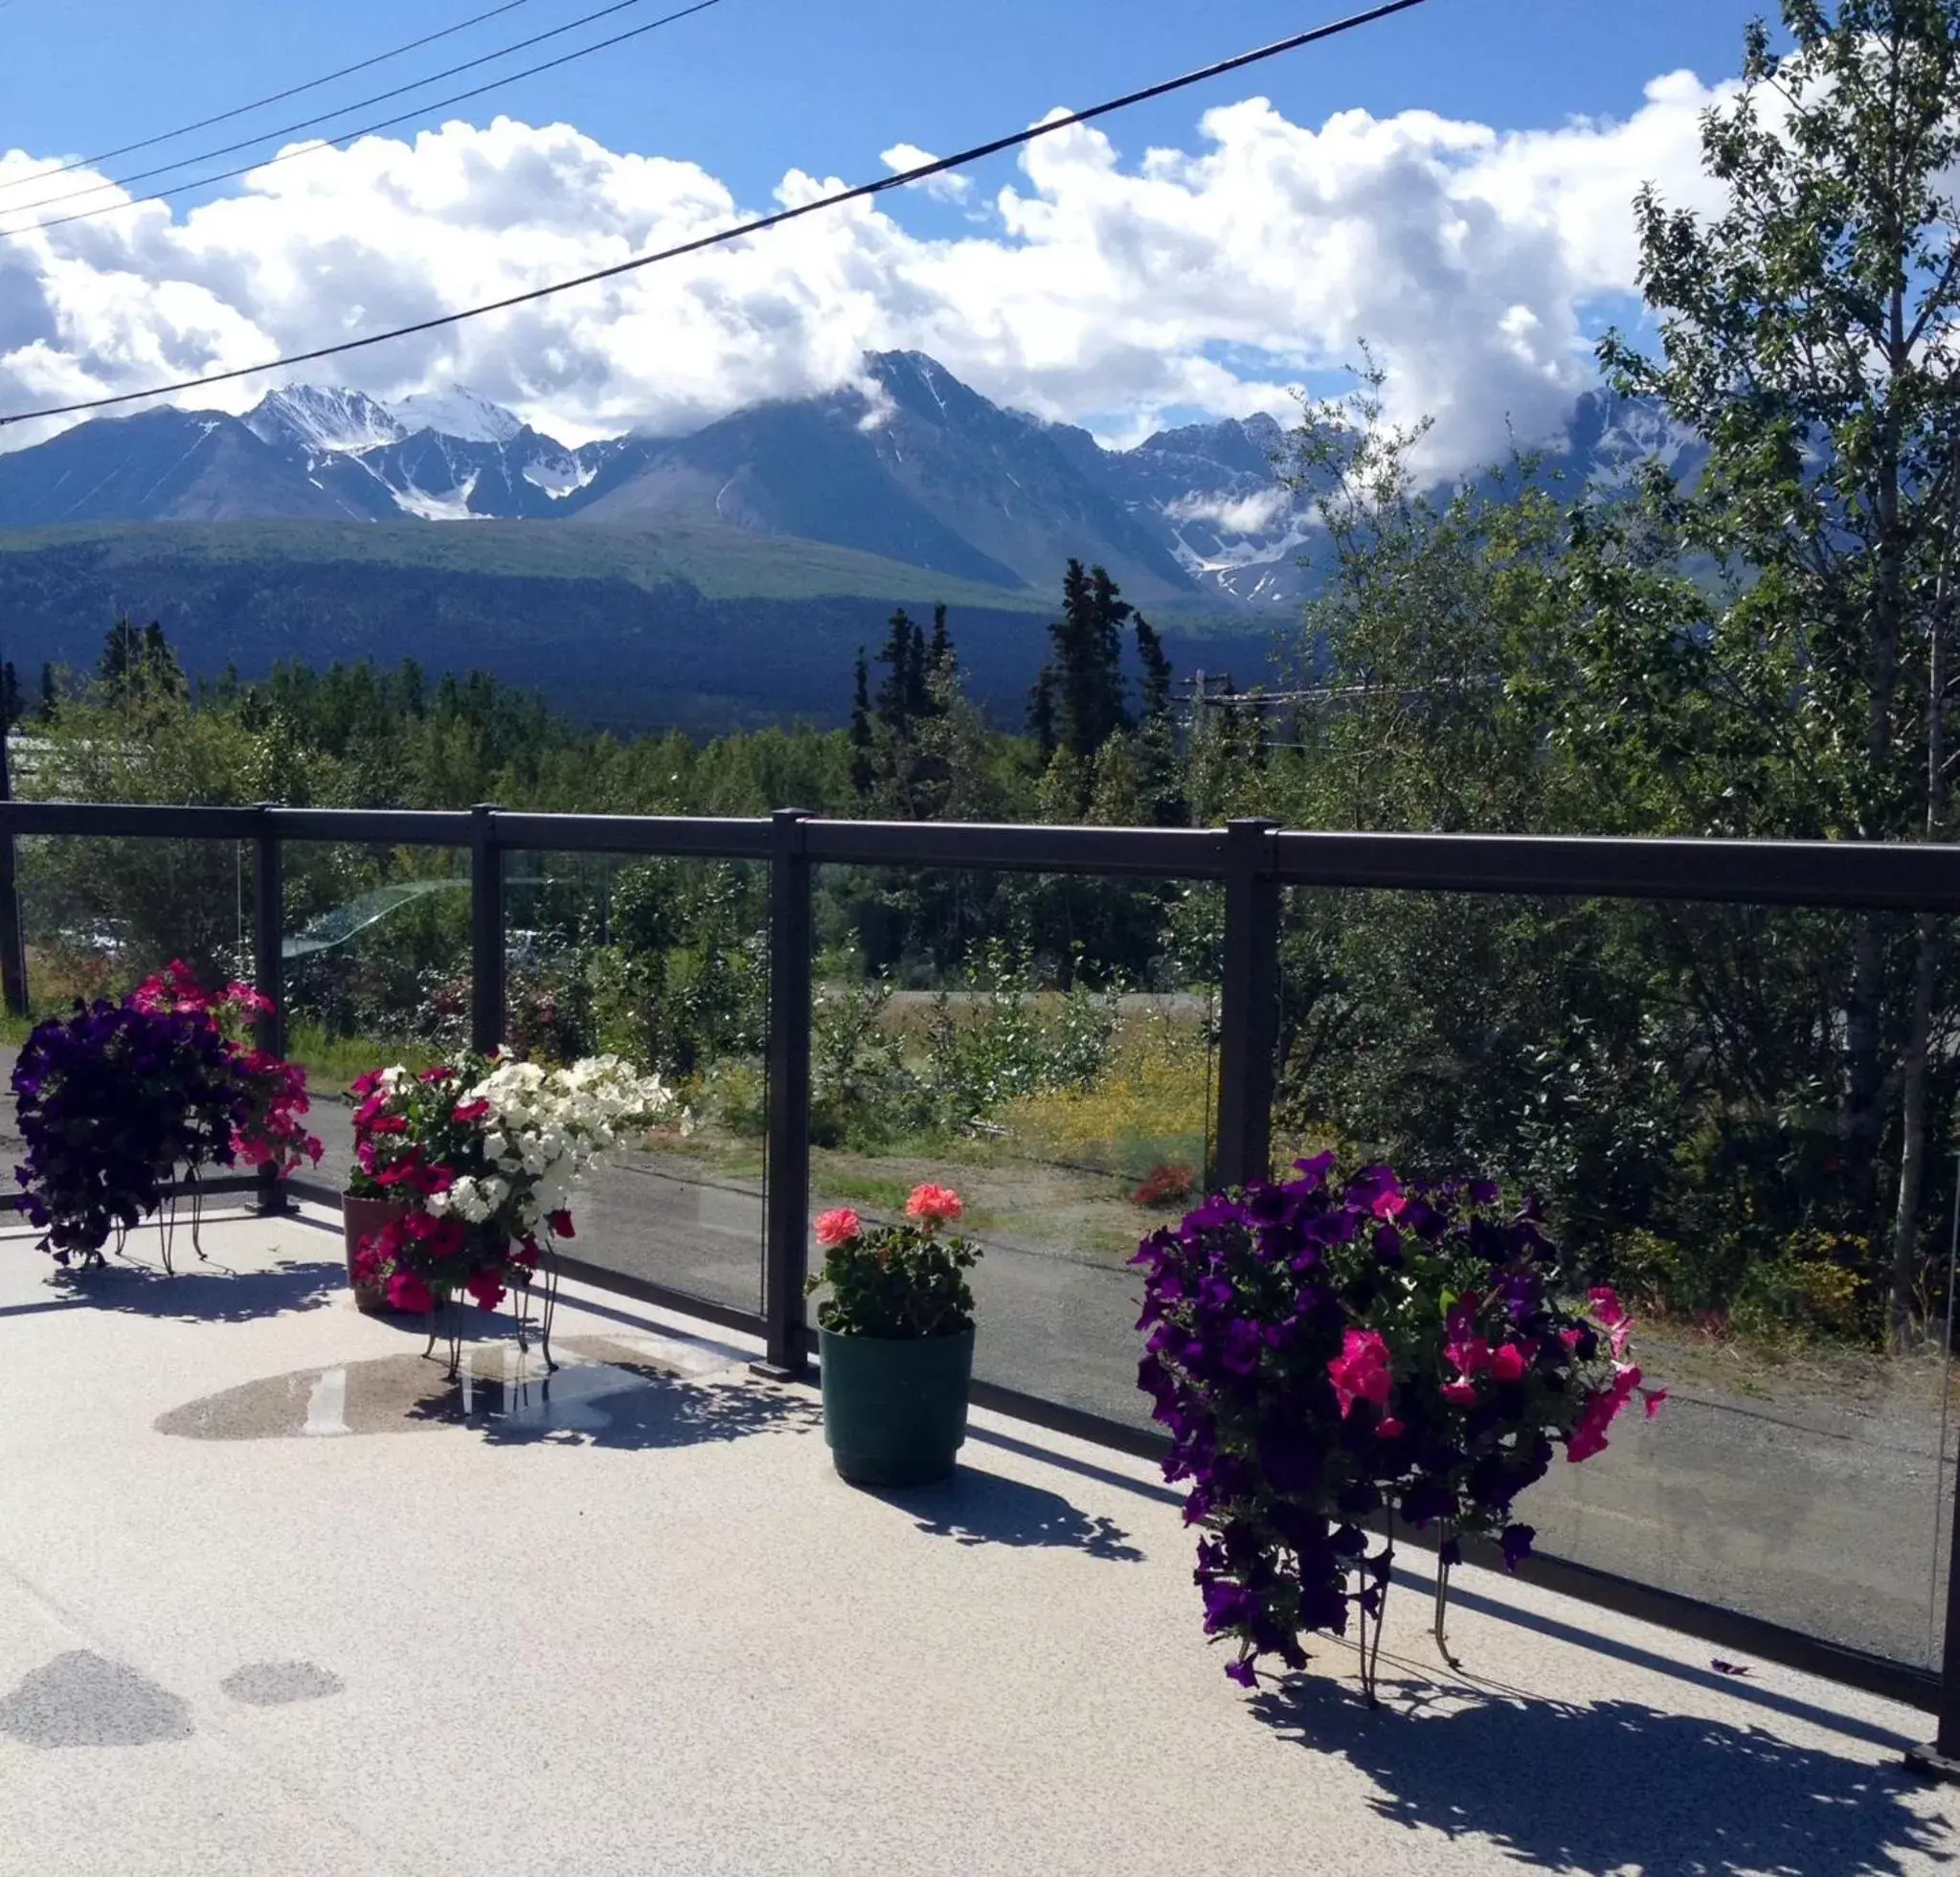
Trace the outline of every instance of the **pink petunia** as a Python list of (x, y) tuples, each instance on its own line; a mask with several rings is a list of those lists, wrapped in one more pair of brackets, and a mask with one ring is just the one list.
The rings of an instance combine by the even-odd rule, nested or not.
[(1613, 1355), (1617, 1358), (1624, 1354), (1633, 1323), (1632, 1316), (1626, 1311), (1612, 1287), (1604, 1285), (1592, 1288), (1589, 1293), (1594, 1319), (1607, 1331)]
[(1491, 1353), (1488, 1366), (1493, 1378), (1501, 1383), (1514, 1383), (1522, 1379), (1528, 1370), (1528, 1359), (1524, 1351), (1516, 1344), (1506, 1343)]
[(1389, 1415), (1382, 1418), (1378, 1425), (1377, 1432), (1379, 1438), (1391, 1439), (1398, 1437), (1407, 1431), (1405, 1423), (1395, 1416)]
[(1477, 1392), (1475, 1384), (1463, 1378), (1442, 1386), (1440, 1391), (1444, 1399), (1457, 1406), (1472, 1406), (1477, 1401)]
[(388, 1279), (387, 1300), (391, 1307), (401, 1311), (427, 1314), (435, 1309), (435, 1299), (424, 1279), (416, 1273), (397, 1271)]
[(571, 1240), (576, 1237), (573, 1217), (569, 1210), (561, 1209), (549, 1213), (546, 1223), (554, 1237)]
[(465, 1289), (482, 1308), (493, 1310), (500, 1304), (507, 1293), (500, 1271), (492, 1266), (484, 1266), (471, 1273), (465, 1282)]
[(456, 1105), (453, 1109), (451, 1118), (454, 1122), (466, 1125), (482, 1119), (490, 1113), (490, 1105), (487, 1099), (480, 1098), (473, 1101)]
[(1489, 1343), (1480, 1337), (1469, 1337), (1445, 1345), (1445, 1353), (1463, 1378), (1469, 1378), (1492, 1367), (1493, 1355)]
[(1346, 1332), (1341, 1354), (1329, 1360), (1327, 1367), (1338, 1399), (1340, 1416), (1345, 1420), (1356, 1399), (1368, 1401), (1381, 1408), (1386, 1404), (1392, 1382), (1392, 1371), (1387, 1346), (1380, 1334), (1371, 1330), (1350, 1329)]
[(1662, 1403), (1668, 1398), (1668, 1391), (1664, 1389), (1647, 1389), (1643, 1387), (1638, 1390), (1644, 1404), (1646, 1418), (1651, 1419), (1658, 1413)]
[(851, 1242), (859, 1236), (862, 1229), (859, 1215), (850, 1208), (838, 1208), (824, 1212), (816, 1219), (814, 1232), (820, 1244), (826, 1247), (835, 1247)]

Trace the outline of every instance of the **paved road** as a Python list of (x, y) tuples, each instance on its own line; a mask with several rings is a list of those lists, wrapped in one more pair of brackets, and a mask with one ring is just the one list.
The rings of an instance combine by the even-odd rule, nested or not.
[[(1928, 1610), (1944, 1597), (1944, 1569), (1935, 1569), (1936, 1525), (1950, 1503), (1952, 1463), (1941, 1464), (1938, 1418), (1919, 1400), (1854, 1407), (1829, 1399), (1771, 1405), (1678, 1387), (1659, 1419), (1616, 1433), (1610, 1453), (1581, 1468), (1559, 1463), (1523, 1507), (1545, 1549), (1904, 1661), (1929, 1662)], [(1136, 1385), (1136, 1275), (991, 1236), (974, 1279), (981, 1324), (978, 1366), (986, 1379), (1141, 1426), (1147, 1417)], [(758, 1307), (761, 1278), (760, 1183), (716, 1180), (681, 1157), (635, 1156), (602, 1175), (579, 1199), (577, 1252), (590, 1261), (741, 1308)], [(337, 1180), (349, 1163), (349, 1110), (324, 1102), (315, 1120), (328, 1150), (321, 1173)]]

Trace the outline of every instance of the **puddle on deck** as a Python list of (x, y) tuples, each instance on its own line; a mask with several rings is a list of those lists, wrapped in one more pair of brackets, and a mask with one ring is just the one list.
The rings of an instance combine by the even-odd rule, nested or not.
[(740, 1366), (720, 1353), (664, 1339), (577, 1338), (553, 1343), (556, 1371), (550, 1370), (535, 1345), (527, 1352), (511, 1342), (466, 1344), (458, 1378), (446, 1378), (447, 1347), (439, 1341), (429, 1358), (415, 1351), (267, 1377), (188, 1403), (157, 1418), (156, 1431), (175, 1436), (221, 1440), (346, 1436), (470, 1425), (515, 1439), (554, 1436), (651, 1444), (712, 1436), (782, 1416), (789, 1400), (768, 1389), (752, 1390)]

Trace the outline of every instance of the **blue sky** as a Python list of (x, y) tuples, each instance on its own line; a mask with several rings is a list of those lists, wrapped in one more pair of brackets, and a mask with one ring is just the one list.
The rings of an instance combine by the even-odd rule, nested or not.
[[(691, 158), (755, 201), (791, 167), (855, 179), (877, 172), (879, 152), (901, 139), (943, 150), (1270, 40), (1352, 10), (1341, 0), (1308, 6), (1263, 0), (1203, 8), (1173, 0), (867, 0), (825, 7), (804, 0), (725, 0), (711, 12), (486, 97), (462, 112), (481, 123), (501, 108), (535, 123), (564, 118), (614, 149)], [(1119, 121), (1112, 133), (1124, 148), (1186, 139), (1199, 107), (1259, 90), (1296, 123), (1358, 105), (1381, 116), (1414, 107), (1512, 129), (1553, 125), (1573, 115), (1627, 114), (1652, 76), (1683, 66), (1710, 79), (1734, 71), (1744, 26), (1763, 6), (1730, 0), (1431, 0), (1411, 12)], [(83, 154), (207, 115), (482, 11), (478, 0), (15, 0), (0, 9), (0, 141), (39, 153)], [(581, 15), (600, 0), (530, 0), (515, 11), (287, 107), (208, 135), (214, 144), (362, 97)], [(585, 37), (669, 10), (668, 0), (649, 0)], [(511, 64), (516, 67), (581, 43), (573, 34)], [(209, 147), (202, 138), (159, 150), (157, 160)]]
[[(803, 395), (851, 377), (866, 349), (919, 348), (991, 396), (1122, 440), (1198, 414), (1287, 409), (1289, 386), (1326, 387), (1365, 338), (1390, 371), (1395, 415), (1436, 417), (1435, 450), (1474, 461), (1515, 427), (1549, 435), (1591, 378), (1590, 347), (1602, 321), (1634, 312), (1631, 195), (1652, 178), (1675, 199), (1699, 198), (1698, 114), (1736, 66), (1752, 4), (1721, 0), (1433, 0), (1412, 11), (984, 167), (951, 194), (906, 194), (499, 319), (338, 360), (309, 374), (390, 397), (463, 381), (571, 440), (639, 425), (671, 432), (759, 397)], [(214, 0), (0, 0), (0, 411), (18, 411), (286, 354), (584, 272), (767, 208), (789, 171), (864, 181), (901, 145), (945, 152), (1337, 17), (1346, 5), (1130, 0), (732, 1), (609, 53), (508, 87), (347, 152), (310, 156), (180, 201), (44, 230), (17, 206), (99, 180), (86, 171), (38, 185), (37, 167), (164, 131), (457, 21), (486, 0), (344, 0), (244, 6)], [(528, 0), (498, 19), (272, 110), (102, 167), (109, 178), (325, 110), (576, 17), (598, 0)], [(651, 0), (521, 57), (521, 65), (670, 10), (678, 0)], [(244, 409), (272, 382), (257, 380), (201, 402)], [(415, 106), (412, 96), (361, 114), (347, 128)], [(46, 432), (0, 431), (0, 449)]]

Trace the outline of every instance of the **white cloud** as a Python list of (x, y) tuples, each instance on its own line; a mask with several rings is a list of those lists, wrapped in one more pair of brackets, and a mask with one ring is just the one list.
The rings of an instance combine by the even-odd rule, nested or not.
[[(1354, 110), (1304, 127), (1256, 97), (1206, 112), (1190, 147), (1122, 156), (1104, 133), (1076, 126), (1029, 147), (1007, 180), (969, 203), (981, 221), (953, 238), (911, 233), (896, 196), (823, 212), (757, 238), (293, 373), (353, 385), (384, 398), (460, 381), (572, 441), (634, 425), (673, 433), (764, 397), (798, 396), (850, 381), (864, 349), (921, 349), (990, 396), (1059, 419), (1102, 414), (1105, 434), (1138, 437), (1173, 411), (1287, 412), (1289, 384), (1353, 360), (1363, 338), (1390, 372), (1395, 416), (1435, 415), (1431, 452), (1453, 466), (1554, 425), (1588, 379), (1587, 305), (1633, 285), (1632, 194), (1650, 178), (1672, 199), (1704, 203), (1696, 118), (1715, 94), (1685, 73), (1656, 80), (1633, 118), (1517, 134), (1412, 110), (1384, 120)], [(298, 351), (578, 274), (726, 227), (755, 210), (693, 163), (609, 151), (571, 126), (498, 120), (482, 128), (454, 122), (407, 143), (381, 137), (253, 173), (238, 193), (178, 215), (162, 203), (0, 241), (0, 411), (107, 393)], [(201, 407), (248, 408), (273, 381), (254, 378), (181, 400)], [(792, 170), (776, 195), (800, 203), (842, 184)], [(34, 158), (0, 155), (0, 227), (11, 181), (32, 173)], [(46, 424), (0, 431), (0, 449), (50, 434)], [(925, 154), (900, 144), (885, 159), (901, 166)]]
[(1295, 497), (1288, 488), (1276, 487), (1236, 499), (1192, 493), (1168, 506), (1167, 514), (1175, 521), (1205, 520), (1224, 533), (1246, 536), (1264, 533), (1273, 527), (1292, 505)]
[[(943, 171), (905, 187), (922, 189), (925, 192), (942, 201), (960, 202), (969, 195), (973, 187), (971, 178), (954, 171)], [(910, 143), (901, 142), (883, 151), (879, 160), (893, 173), (903, 173), (939, 161), (935, 154)]]

